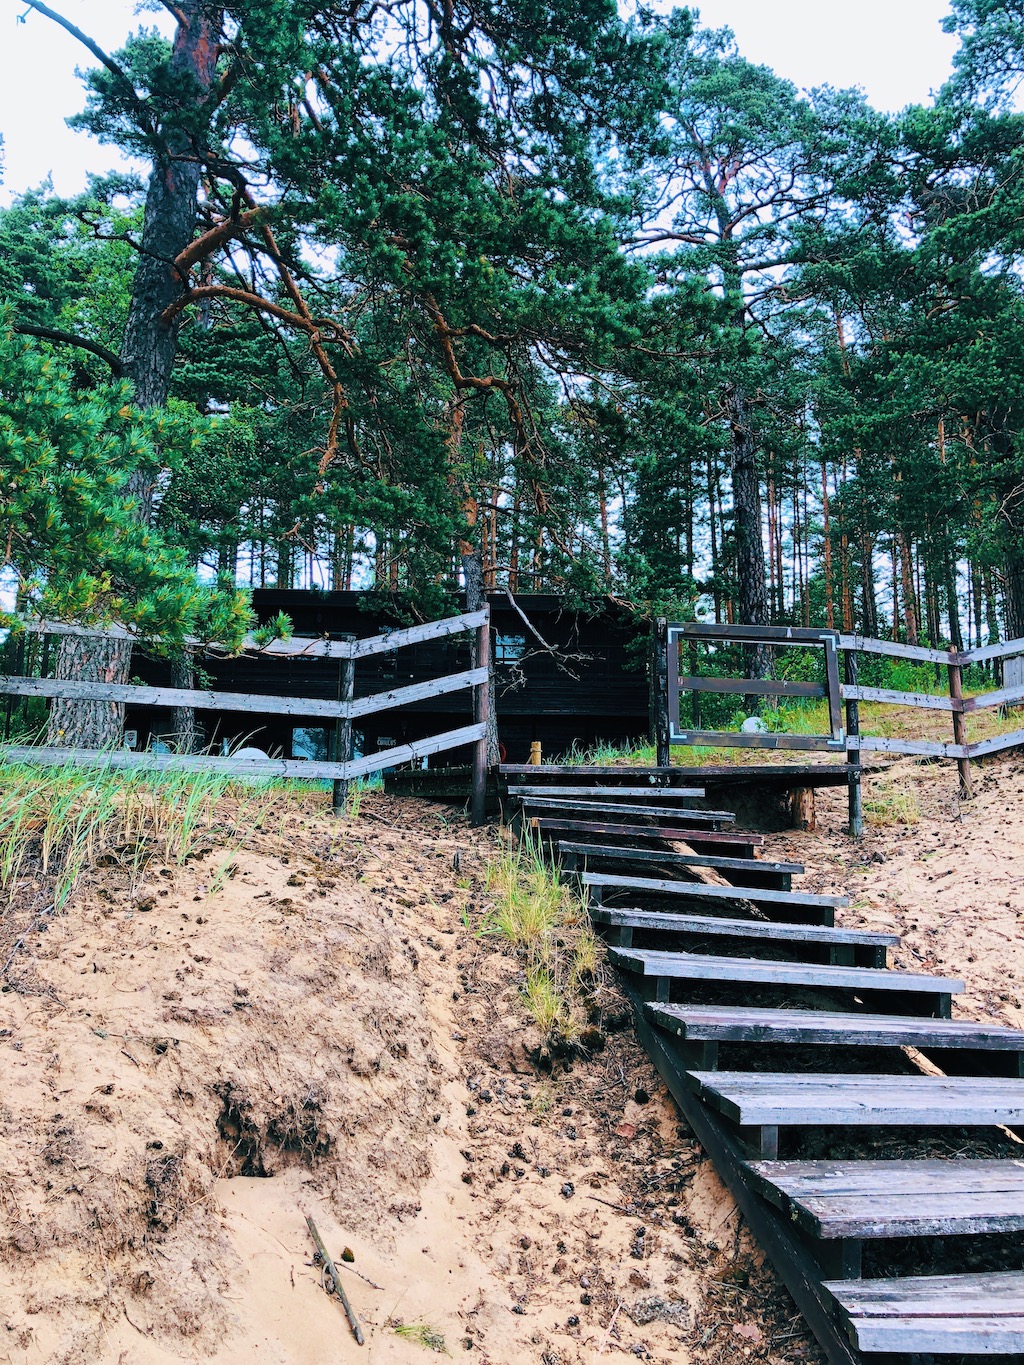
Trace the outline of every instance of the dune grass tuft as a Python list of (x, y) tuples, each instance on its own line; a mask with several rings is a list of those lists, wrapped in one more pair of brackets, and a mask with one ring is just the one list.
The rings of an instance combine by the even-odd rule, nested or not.
[[(54, 909), (63, 909), (89, 869), (99, 864), (118, 865), (128, 874), (130, 888), (135, 891), (152, 865), (181, 866), (214, 834), (219, 842), (230, 841), (240, 828), (261, 824), (267, 802), (273, 800), (276, 793), (243, 787), (225, 774), (126, 769), (70, 764), (54, 767), (3, 762), (0, 752), (0, 889), (13, 899), (24, 878), (40, 878), (49, 886)], [(235, 811), (229, 824), (219, 818), (218, 803), (231, 793), (245, 810)]]
[(393, 1328), (394, 1333), (401, 1338), (437, 1353), (450, 1355), (443, 1335), (427, 1324), (410, 1324), (400, 1323)]
[(503, 938), (520, 955), (525, 971), (524, 1003), (544, 1037), (574, 1041), (583, 1030), (586, 1014), (585, 1002), (600, 969), (599, 947), (584, 903), (545, 860), (540, 844), (528, 831), (519, 840), (506, 843), (488, 869), (486, 886), (492, 903), (479, 932)]

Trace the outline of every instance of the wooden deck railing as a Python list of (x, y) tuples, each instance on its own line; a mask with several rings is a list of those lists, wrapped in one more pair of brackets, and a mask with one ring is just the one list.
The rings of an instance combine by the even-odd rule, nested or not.
[[(489, 711), (489, 608), (484, 609), (363, 639), (278, 640), (262, 646), (247, 640), (246, 651), (279, 658), (334, 658), (342, 662), (339, 700), (335, 700), (6, 675), (0, 674), (0, 695), (9, 695), (279, 715), (332, 720), (336, 725), (337, 757), (332, 761), (281, 759), (253, 759), (207, 754), (159, 754), (126, 750), (90, 750), (44, 746), (8, 746), (2, 751), (6, 761), (58, 765), (70, 763), (180, 771), (215, 771), (235, 775), (334, 781), (334, 808), (344, 808), (348, 783), (354, 778), (468, 744), (474, 747), (472, 810), (474, 822), (483, 823), (487, 772), (487, 726)], [(352, 756), (352, 721), (358, 718), (466, 689), (473, 689), (474, 723), (358, 758)], [(466, 631), (475, 632), (473, 668), (354, 699), (354, 673), (357, 660)], [(24, 628), (41, 634), (74, 635), (124, 639), (136, 637), (122, 627), (101, 629), (49, 621), (27, 621)], [(192, 641), (193, 646), (215, 653), (217, 646)]]
[[(861, 832), (860, 764), (863, 751), (951, 759), (957, 762), (963, 795), (972, 796), (970, 760), (1024, 745), (1024, 728), (969, 743), (965, 717), (991, 707), (1024, 705), (1024, 683), (1003, 686), (973, 697), (963, 696), (963, 669), (969, 665), (1024, 657), (1024, 638), (966, 651), (934, 649), (828, 630), (669, 622), (655, 623), (652, 686), (658, 694), (652, 708), (660, 763), (666, 762), (670, 745), (701, 745), (758, 749), (828, 751), (845, 754), (850, 771), (850, 830)], [(721, 731), (682, 725), (679, 698), (687, 692), (698, 702), (702, 694), (825, 700), (830, 732), (819, 734)], [(806, 647), (824, 650), (824, 683), (716, 677), (681, 672), (682, 647), (704, 643)], [(949, 741), (912, 737), (907, 739), (865, 734), (861, 730), (859, 708), (861, 701), (950, 713), (952, 735)], [(866, 653), (945, 667), (947, 675), (947, 695), (866, 686), (859, 683), (859, 660)]]

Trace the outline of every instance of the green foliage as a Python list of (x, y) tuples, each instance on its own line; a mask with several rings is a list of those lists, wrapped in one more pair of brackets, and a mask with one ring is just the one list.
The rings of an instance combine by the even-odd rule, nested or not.
[(0, 332), (0, 465), (5, 473), (0, 489), (0, 536), (5, 547), (5, 562), (19, 572), (21, 605), (47, 617), (84, 621), (119, 621), (170, 649), (189, 634), (222, 641), (230, 648), (240, 644), (253, 620), (248, 598), (232, 584), (214, 588), (200, 585), (186, 555), (161, 533), (142, 524), (137, 514), (138, 488), (158, 481), (165, 461), (172, 460), (175, 445), (188, 442), (190, 431), (163, 414), (142, 414), (132, 407), (124, 385), (97, 386), (84, 396), (75, 392), (70, 375), (49, 356), (5, 327)]
[(505, 940), (522, 960), (525, 974), (524, 1004), (546, 1039), (575, 1041), (583, 1027), (586, 1015), (586, 1001), (599, 970), (600, 951), (584, 904), (546, 861), (539, 843), (527, 835), (518, 842), (507, 842), (487, 869), (487, 889), (493, 903), (478, 932)]
[(136, 893), (151, 865), (182, 866), (209, 834), (218, 801), (232, 786), (231, 779), (219, 774), (147, 773), (143, 767), (126, 770), (69, 765), (47, 769), (10, 762), (0, 755), (0, 888), (15, 898), (24, 878), (41, 878), (57, 911), (63, 908), (101, 857), (121, 865), (129, 874), (131, 891)]

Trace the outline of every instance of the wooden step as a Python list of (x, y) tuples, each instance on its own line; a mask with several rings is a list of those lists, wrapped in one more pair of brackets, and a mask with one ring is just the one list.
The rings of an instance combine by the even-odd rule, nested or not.
[(694, 867), (709, 867), (717, 869), (762, 874), (798, 875), (804, 872), (804, 866), (796, 863), (763, 861), (758, 859), (731, 858), (706, 854), (685, 854), (649, 849), (641, 849), (618, 846), (581, 843), (559, 840), (559, 846), (562, 851), (579, 858), (608, 859), (663, 864), (667, 866)]
[(600, 798), (616, 800), (627, 798), (668, 800), (666, 799), (700, 798), (705, 797), (705, 788), (697, 787), (612, 786), (580, 786), (533, 784), (509, 784), (508, 791), (511, 796), (524, 797), (577, 797), (589, 801), (594, 798)]
[(1014, 1125), (1024, 1124), (1024, 1079), (904, 1075), (812, 1073), (694, 1072), (687, 1073), (689, 1083), (697, 1089), (704, 1101), (741, 1126), (890, 1126), (895, 1125), (948, 1127)]
[(557, 818), (536, 817), (535, 824), (541, 831), (551, 835), (561, 831), (585, 833), (591, 835), (609, 835), (683, 843), (693, 846), (722, 845), (753, 849), (765, 845), (765, 835), (734, 830), (714, 831), (670, 825), (651, 826), (576, 820), (563, 817)]
[[(965, 985), (959, 980), (871, 968), (810, 964), (806, 963), (610, 947), (608, 951), (611, 962), (627, 971), (658, 980), (661, 997), (666, 996), (669, 981), (716, 982), (764, 986), (788, 986), (863, 992), (895, 992), (910, 998), (918, 997), (931, 1009), (948, 1008), (949, 996), (963, 991)], [(663, 997), (658, 1003), (669, 1003)]]
[(747, 902), (762, 906), (834, 911), (835, 907), (843, 907), (849, 905), (849, 899), (843, 895), (785, 891), (753, 887), (726, 887), (700, 882), (689, 882), (671, 879), (648, 878), (595, 872), (584, 872), (581, 879), (584, 885), (593, 888), (598, 893), (596, 899), (600, 902), (604, 891), (608, 889), (649, 892), (661, 895), (734, 902)]
[(824, 1288), (830, 1293), (854, 1345), (862, 1352), (927, 1355), (985, 1354), (1018, 1356), (1024, 1352), (1024, 1273), (1017, 1270), (976, 1274), (826, 1282)]
[(922, 1049), (969, 1049), (983, 1051), (1024, 1052), (1024, 1031), (971, 1021), (860, 1013), (836, 1013), (813, 1010), (759, 1008), (740, 1006), (712, 1006), (653, 1004), (646, 1004), (646, 1013), (659, 1027), (688, 1042), (885, 1047), (911, 1046)]
[(677, 914), (641, 910), (597, 907), (591, 913), (596, 923), (620, 930), (619, 946), (630, 947), (634, 930), (652, 930), (689, 936), (696, 935), (739, 938), (769, 942), (786, 942), (824, 946), (842, 953), (850, 953), (853, 966), (853, 954), (859, 950), (868, 950), (861, 965), (874, 968), (885, 967), (885, 947), (898, 945), (900, 939), (895, 935), (833, 928), (816, 925)]
[(812, 1236), (824, 1240), (1004, 1233), (1024, 1230), (1024, 1160), (956, 1160), (884, 1160), (777, 1162), (752, 1162), (750, 1169), (760, 1193)]
[(597, 812), (607, 814), (626, 814), (634, 816), (647, 816), (670, 817), (674, 820), (710, 824), (727, 824), (735, 821), (735, 814), (729, 811), (701, 810), (668, 806), (642, 806), (635, 802), (593, 801), (581, 798), (574, 799), (566, 798), (526, 797), (520, 799), (524, 809), (548, 809), (581, 812)]
[(546, 778), (578, 780), (590, 777), (607, 781), (621, 778), (625, 781), (649, 780), (656, 783), (694, 782), (717, 786), (734, 785), (772, 786), (785, 788), (834, 785), (846, 785), (850, 768), (846, 763), (776, 763), (778, 764), (676, 765), (668, 767), (502, 764), (498, 771), (504, 776), (519, 776), (532, 782)]

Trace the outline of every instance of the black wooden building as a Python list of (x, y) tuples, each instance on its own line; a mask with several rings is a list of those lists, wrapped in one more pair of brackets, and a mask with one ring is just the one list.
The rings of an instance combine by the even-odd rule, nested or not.
[[(547, 758), (601, 742), (620, 743), (645, 739), (648, 731), (647, 624), (611, 602), (592, 612), (571, 610), (555, 595), (519, 595), (515, 599), (529, 626), (503, 592), (490, 596), (499, 740), (509, 762), (527, 761), (532, 741), (540, 741)], [(284, 611), (292, 620), (295, 639), (377, 635), (408, 621), (398, 600), (356, 592), (256, 589), (252, 601), (262, 623)], [(207, 678), (199, 684), (215, 690), (296, 697), (337, 698), (341, 664), (331, 659), (248, 655), (232, 659), (206, 658), (200, 663)], [(252, 745), (277, 756), (317, 758), (332, 756), (332, 730), (324, 721), (281, 716), (210, 711), (196, 713), (208, 747)], [(470, 667), (470, 643), (466, 636), (435, 640), (356, 662), (355, 691), (357, 698)], [(366, 755), (469, 722), (472, 696), (466, 691), (366, 717), (355, 733), (356, 753)], [(172, 739), (172, 712), (129, 707), (127, 725), (140, 748)], [(169, 684), (168, 664), (136, 655), (132, 671), (147, 683)], [(452, 599), (452, 615), (465, 609), (461, 599)]]

